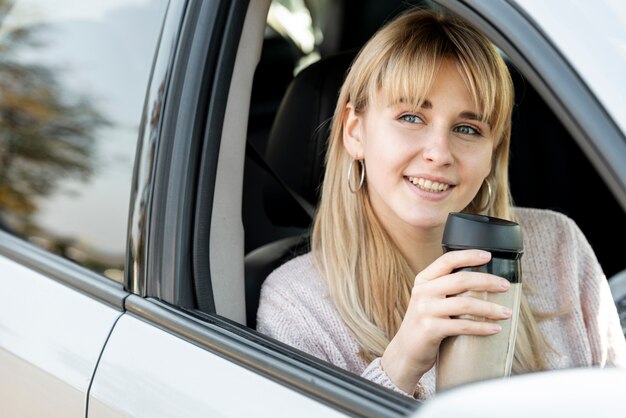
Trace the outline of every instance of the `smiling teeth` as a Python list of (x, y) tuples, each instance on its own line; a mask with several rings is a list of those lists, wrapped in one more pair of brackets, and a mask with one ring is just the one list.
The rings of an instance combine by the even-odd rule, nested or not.
[(433, 192), (441, 192), (446, 190), (449, 188), (449, 184), (442, 183), (436, 182), (422, 178), (412, 177), (408, 177), (409, 181), (416, 186), (426, 191)]

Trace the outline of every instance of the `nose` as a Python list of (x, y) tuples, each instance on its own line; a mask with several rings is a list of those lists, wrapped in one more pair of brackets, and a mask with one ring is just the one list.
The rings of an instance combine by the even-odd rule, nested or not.
[(425, 160), (434, 164), (444, 166), (452, 165), (453, 157), (450, 147), (450, 138), (448, 129), (444, 129), (433, 127), (432, 126), (425, 140), (422, 156)]

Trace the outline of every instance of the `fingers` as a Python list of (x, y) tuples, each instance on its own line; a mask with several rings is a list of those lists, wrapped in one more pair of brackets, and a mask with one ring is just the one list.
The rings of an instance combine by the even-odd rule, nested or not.
[(449, 336), (467, 335), (480, 336), (488, 336), (497, 334), (502, 330), (501, 326), (495, 323), (487, 321), (477, 321), (469, 319), (461, 319), (459, 318), (450, 320), (442, 319), (439, 320), (439, 326), (438, 331), (442, 338), (442, 339)]
[(501, 327), (492, 321), (508, 320), (512, 313), (507, 308), (492, 301), (461, 295), (466, 292), (502, 293), (507, 291), (511, 284), (506, 280), (495, 275), (481, 272), (462, 270), (451, 272), (462, 268), (478, 266), (488, 263), (491, 258), (491, 253), (480, 250), (460, 250), (445, 253), (416, 276), (410, 302), (400, 330), (406, 330), (408, 340), (415, 335), (421, 336), (415, 344), (431, 347), (426, 352), (438, 349), (438, 345), (443, 338), (454, 335), (466, 335), (487, 336), (500, 332)]
[(455, 273), (444, 276), (435, 281), (428, 282), (431, 294), (437, 294), (443, 297), (457, 295), (469, 291), (501, 293), (507, 291), (510, 287), (510, 282), (503, 278), (491, 274), (479, 272), (460, 271)]
[(473, 297), (455, 296), (441, 301), (431, 307), (432, 315), (440, 317), (455, 317), (463, 315), (472, 315), (481, 318), (486, 318), (490, 320), (504, 320), (510, 318), (512, 314), (511, 310), (507, 307), (495, 303), (482, 300)]
[(426, 281), (435, 279), (442, 276), (450, 273), (455, 269), (463, 267), (479, 266), (487, 263), (491, 259), (491, 255), (489, 252), (481, 250), (459, 250), (455, 251), (450, 251), (443, 254), (416, 276), (416, 280)]
[(445, 297), (459, 294), (469, 290), (495, 292), (504, 292), (510, 287), (510, 283), (505, 279), (489, 274), (464, 270), (452, 273), (452, 271), (465, 267), (472, 267), (486, 264), (491, 258), (491, 253), (481, 250), (458, 250), (444, 253), (415, 277), (414, 290), (418, 287), (429, 284), (425, 287), (418, 290), (423, 294), (429, 294), (436, 297)]

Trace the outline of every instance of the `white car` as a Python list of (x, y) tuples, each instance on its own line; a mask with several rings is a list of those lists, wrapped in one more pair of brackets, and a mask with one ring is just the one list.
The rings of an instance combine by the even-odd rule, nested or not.
[(626, 326), (626, 258), (620, 241), (626, 231), (626, 5), (618, 0), (457, 0), (420, 1), (397, 0), (0, 0), (0, 417), (196, 417), (391, 416), (438, 417), (553, 416), (624, 416), (620, 395), (626, 385), (626, 371), (618, 369), (584, 369), (547, 372), (467, 385), (418, 403), (258, 333), (254, 329), (259, 287), (271, 269), (305, 248), (310, 219), (295, 200), (316, 204), (328, 116), (350, 56), (384, 21), (414, 2), (461, 14), (490, 37), (510, 63), (518, 94), (512, 143), (511, 188), (517, 205), (561, 210), (575, 220), (589, 239), (606, 273)]

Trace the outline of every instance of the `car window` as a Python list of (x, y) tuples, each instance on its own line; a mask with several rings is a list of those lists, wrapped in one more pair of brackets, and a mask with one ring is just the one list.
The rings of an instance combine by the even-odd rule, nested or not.
[(0, 97), (0, 227), (33, 243), (118, 281), (123, 280), (128, 209), (135, 151), (145, 91), (160, 28), (167, 4), (166, 0), (67, 1), (35, 0), (0, 1)]

